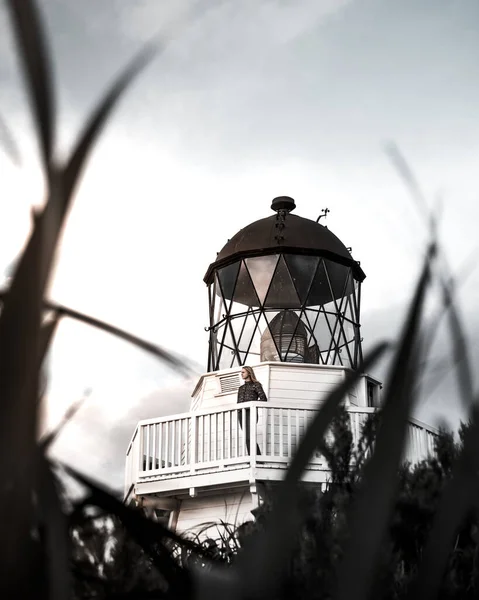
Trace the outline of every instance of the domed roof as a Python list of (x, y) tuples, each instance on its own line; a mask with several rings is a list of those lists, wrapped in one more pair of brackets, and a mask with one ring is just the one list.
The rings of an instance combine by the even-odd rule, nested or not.
[(204, 279), (205, 283), (209, 283), (215, 269), (225, 266), (243, 258), (282, 253), (319, 256), (353, 268), (353, 275), (356, 280), (363, 281), (365, 276), (357, 261), (354, 260), (344, 244), (326, 227), (317, 222), (289, 213), (295, 206), (294, 201), (286, 196), (274, 199), (272, 208), (277, 210), (277, 214), (256, 221), (246, 226), (233, 236), (218, 254), (215, 262), (210, 265)]

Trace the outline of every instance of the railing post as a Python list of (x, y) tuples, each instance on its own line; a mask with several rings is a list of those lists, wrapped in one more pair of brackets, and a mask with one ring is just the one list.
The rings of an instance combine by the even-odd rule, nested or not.
[(190, 472), (194, 473), (196, 467), (197, 455), (197, 417), (194, 413), (191, 416), (191, 437), (190, 460)]
[(256, 466), (257, 450), (257, 406), (255, 402), (251, 407), (250, 412), (251, 415), (250, 420), (250, 459), (251, 467), (253, 468)]
[(129, 448), (127, 452), (126, 459), (125, 471), (124, 482), (124, 497), (127, 494), (133, 479), (132, 470), (133, 442)]
[[(246, 418), (246, 410), (243, 406), (240, 410), (241, 410), (242, 420), (242, 424), (239, 428), (241, 429), (242, 437), (242, 458), (246, 457), (246, 425), (247, 427)], [(238, 412), (238, 426), (239, 424), (239, 410)]]
[[(269, 411), (267, 405), (264, 405), (261, 410), (262, 410), (263, 420), (263, 456), (266, 456), (268, 451), (268, 423)], [(272, 440), (273, 444), (274, 440)]]
[(138, 471), (139, 473), (143, 471), (144, 470), (143, 465), (143, 445), (144, 428), (143, 426), (139, 426), (138, 439), (139, 450), (138, 465)]

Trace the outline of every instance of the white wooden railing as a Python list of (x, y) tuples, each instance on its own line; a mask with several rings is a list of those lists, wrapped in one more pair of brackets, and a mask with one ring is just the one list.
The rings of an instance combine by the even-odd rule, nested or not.
[[(269, 402), (251, 402), (209, 411), (197, 411), (142, 421), (138, 424), (127, 451), (125, 479), (125, 495), (139, 482), (179, 477), (204, 473), (209, 469), (230, 469), (247, 464), (252, 467), (266, 465), (286, 468), (316, 411), (312, 408), (287, 407)], [(423, 459), (433, 450), (436, 430), (411, 418), (409, 426), (406, 458), (413, 462)], [(374, 408), (348, 407), (354, 443), (358, 441), (363, 423)], [(325, 469), (325, 461), (318, 452), (310, 458), (309, 469)], [(251, 442), (249, 452), (247, 446), (248, 436)]]

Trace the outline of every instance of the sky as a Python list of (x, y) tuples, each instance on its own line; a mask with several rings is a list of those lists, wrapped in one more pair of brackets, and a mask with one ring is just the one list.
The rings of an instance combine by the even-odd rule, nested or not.
[[(413, 167), (431, 207), (441, 197), (440, 237), (451, 270), (460, 274), (465, 261), (474, 261), (478, 242), (479, 77), (477, 68), (479, 11), (476, 0), (161, 0), (41, 0), (54, 60), (57, 95), (57, 155), (65, 156), (89, 112), (124, 64), (151, 38), (160, 39), (159, 54), (129, 90), (108, 125), (88, 165), (63, 234), (50, 293), (51, 299), (119, 326), (187, 357), (197, 366), (198, 376), (205, 368), (207, 356), (207, 291), (202, 276), (228, 239), (250, 222), (271, 215), (270, 202), (277, 195), (293, 196), (297, 214), (315, 220), (324, 207), (331, 210), (324, 222), (352, 251), (367, 275), (362, 290), (362, 330), (365, 350), (381, 339), (392, 339), (398, 330), (418, 273), (427, 238), (424, 221), (385, 153), (384, 145), (393, 140)], [(64, 321), (56, 335), (48, 363), (47, 427), (55, 426), (68, 406), (90, 388), (91, 396), (60, 436), (54, 455), (114, 486), (121, 487), (126, 447), (138, 420), (187, 410), (196, 379), (185, 380), (150, 356), (107, 335), (77, 323)], [(41, 203), (44, 190), (30, 114), (3, 0), (0, 4), (0, 112), (20, 148), (22, 163), (17, 167), (0, 151), (0, 272), (6, 273), (28, 236), (30, 207)], [(436, 371), (425, 375), (425, 392), (416, 415), (432, 425), (442, 418), (455, 426), (463, 415), (452, 376), (438, 380)], [(479, 273), (474, 270), (461, 283), (458, 296), (473, 354), (477, 360)], [(437, 359), (447, 362), (451, 351), (446, 333), (440, 330), (435, 350)], [(386, 362), (376, 369), (381, 378), (388, 371)]]

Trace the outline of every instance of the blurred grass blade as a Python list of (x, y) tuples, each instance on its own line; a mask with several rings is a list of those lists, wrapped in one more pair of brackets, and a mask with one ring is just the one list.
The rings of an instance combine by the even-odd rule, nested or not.
[(397, 146), (394, 142), (390, 142), (385, 145), (385, 151), (410, 193), (424, 217), (429, 220), (430, 214), (425, 197), (413, 172), (409, 165)]
[[(248, 588), (247, 594), (255, 598), (274, 597), (282, 580), (281, 575), (291, 552), (300, 518), (297, 509), (297, 494), (300, 487), (298, 483), (313, 452), (321, 443), (328, 428), (347, 392), (363, 373), (353, 370), (328, 396), (318, 411), (313, 421), (308, 428), (294, 456), (285, 478), (278, 492), (274, 507), (265, 531), (246, 543), (245, 548), (238, 561), (239, 578)], [(364, 360), (364, 371), (366, 371), (382, 356), (388, 345), (382, 342)]]
[(70, 560), (71, 552), (67, 518), (63, 512), (59, 497), (55, 485), (54, 476), (42, 452), (38, 451), (38, 466), (39, 482), (37, 491), (40, 514), (45, 542), (46, 567), (47, 573), (48, 599), (53, 600), (70, 600), (71, 596)]
[(460, 357), (457, 363), (457, 367), (456, 371), (458, 380), (458, 385), (464, 408), (470, 408), (474, 402), (474, 392), (472, 371), (466, 338), (457, 306), (453, 300), (453, 282), (449, 285), (441, 280), (441, 289), (443, 296), (443, 302), (449, 316), (449, 320), (451, 335), (453, 358)]
[(4, 150), (9, 157), (16, 166), (19, 166), (21, 163), (21, 158), (19, 150), (14, 138), (1, 115), (0, 116), (0, 145), (3, 146)]
[[(463, 404), (466, 408), (470, 406), (474, 399), (472, 372), (468, 355), (466, 339), (457, 307), (452, 300), (452, 289), (454, 285), (454, 280), (451, 276), (448, 282), (443, 273), (447, 274), (450, 270), (443, 255), (444, 266), (438, 277), (442, 292), (444, 309), (449, 315), (449, 320), (453, 345), (453, 357), (456, 361), (459, 387)], [(386, 151), (414, 200), (429, 223), (433, 235), (435, 237), (437, 217), (429, 213), (426, 200), (417, 180), (407, 162), (395, 144), (391, 143), (386, 146)]]
[(431, 531), (422, 555), (422, 560), (412, 596), (415, 600), (432, 600), (438, 598), (438, 593), (454, 543), (459, 528), (471, 507), (477, 507), (478, 490), (477, 475), (479, 468), (479, 410), (475, 405), (472, 409), (472, 423), (465, 436), (462, 451), (453, 469), (452, 476), (448, 481), (444, 489), (436, 514)]
[[(450, 329), (452, 356), (452, 365), (457, 367), (456, 371), (461, 400), (464, 408), (468, 410), (474, 401), (474, 393), (472, 369), (466, 336), (459, 310), (454, 301), (454, 297), (457, 287), (452, 276), (446, 281), (441, 272), (438, 277), (442, 298), (441, 309), (433, 320), (425, 336), (423, 362), (424, 368), (428, 361), (428, 355), (434, 346), (434, 341), (439, 330), (439, 325), (442, 317), (447, 315)], [(448, 371), (443, 368), (434, 379), (433, 389), (437, 387)], [(430, 395), (432, 390), (428, 389)]]
[(40, 444), (45, 454), (58, 437), (64, 428), (72, 419), (91, 394), (91, 390), (86, 390), (82, 397), (76, 401), (68, 408), (57, 427), (43, 437)]
[[(90, 316), (67, 307), (45, 299), (43, 304), (44, 308), (55, 313), (56, 324), (51, 323), (51, 328), (48, 330), (44, 324), (43, 343), (43, 355), (45, 355), (60, 318), (65, 317), (73, 319), (103, 331), (121, 339), (153, 355), (157, 358), (165, 362), (186, 376), (190, 376), (196, 374), (193, 368), (187, 365), (188, 359), (182, 356), (178, 357), (157, 345), (156, 345), (117, 327)], [(8, 293), (0, 293), (0, 302), (3, 302)]]
[(52, 156), (54, 139), (54, 97), (52, 79), (52, 68), (41, 19), (35, 3), (31, 0), (5, 0), (10, 13), (19, 51), (23, 65), (23, 69), (30, 100), (34, 114), (34, 122), (37, 129), (45, 173), (49, 173)]
[(39, 345), (39, 366), (40, 368), (47, 354), (53, 338), (56, 332), (57, 327), (59, 322), (59, 316), (55, 313), (52, 318), (41, 326)]
[(205, 554), (198, 545), (174, 533), (159, 523), (151, 520), (142, 515), (139, 511), (128, 507), (116, 498), (112, 493), (89, 478), (79, 473), (70, 467), (62, 465), (64, 471), (88, 488), (91, 497), (84, 503), (98, 507), (115, 516), (122, 522), (131, 538), (135, 540), (151, 559), (154, 566), (167, 582), (170, 588), (168, 597), (175, 598), (188, 598), (193, 597), (191, 575), (189, 571), (181, 568), (172, 555), (169, 548), (164, 545), (164, 540), (170, 540), (178, 545), (183, 549), (187, 549), (198, 556)]
[(107, 120), (123, 94), (132, 81), (151, 60), (155, 54), (155, 48), (152, 44), (148, 44), (131, 62), (116, 80), (94, 111), (77, 141), (71, 156), (64, 170), (64, 187), (66, 200), (70, 197), (87, 158)]
[(186, 359), (182, 357), (178, 358), (166, 350), (116, 327), (67, 307), (46, 301), (45, 306), (50, 309), (56, 311), (58, 315), (68, 317), (86, 324), (111, 334), (130, 343), (155, 356), (181, 372), (185, 375), (191, 375), (194, 371), (186, 365)]
[(0, 550), (0, 563), (5, 572), (0, 574), (0, 596), (8, 597), (9, 585), (18, 586), (19, 594), (29, 583), (30, 572), (34, 567), (25, 557), (30, 556), (32, 516), (31, 498), (34, 481), (36, 448), (35, 444), (39, 381), (38, 354), (43, 293), (40, 272), (42, 256), (43, 229), (40, 225), (28, 245), (29, 252), (24, 254), (13, 275), (0, 316), (0, 384), (2, 396), (0, 407), (0, 469), (5, 477), (0, 495), (0, 514), (9, 516), (2, 519), (0, 525), (0, 536), (2, 543)]
[(165, 538), (169, 539), (178, 544), (183, 545), (194, 551), (198, 550), (197, 546), (166, 528), (158, 522), (152, 521), (141, 515), (138, 510), (132, 509), (116, 498), (113, 492), (67, 465), (62, 464), (61, 467), (72, 477), (87, 488), (90, 494), (89, 500), (83, 503), (99, 507), (109, 513), (117, 516), (124, 524), (133, 537), (137, 535), (141, 537), (140, 545), (146, 550), (150, 545), (158, 542)]
[[(443, 293), (443, 301), (435, 316), (431, 318), (427, 330), (424, 335), (424, 347), (425, 353), (423, 365), (425, 369), (428, 359), (428, 354), (434, 346), (435, 339), (440, 329), (441, 322), (447, 314), (450, 305), (457, 294), (459, 287), (465, 284), (477, 266), (477, 256), (479, 248), (475, 248), (467, 257), (457, 272), (456, 276), (442, 279), (441, 284), (449, 289), (449, 302), (445, 302), (445, 298)], [(435, 374), (433, 388), (428, 389), (429, 395), (437, 387), (446, 373), (444, 368), (440, 368), (436, 377)], [(461, 358), (456, 351), (454, 354), (454, 364)], [(442, 273), (438, 276), (440, 280)]]
[(431, 260), (435, 257), (436, 249), (433, 244), (429, 250), (408, 314), (403, 331), (400, 344), (395, 354), (387, 384), (384, 404), (373, 456), (365, 468), (361, 487), (352, 507), (350, 518), (350, 534), (343, 559), (339, 566), (338, 577), (338, 600), (365, 600), (367, 599), (395, 497), (397, 478), (397, 471), (402, 458), (408, 422), (413, 401), (412, 390), (417, 371), (419, 352), (419, 328), (431, 271)]

